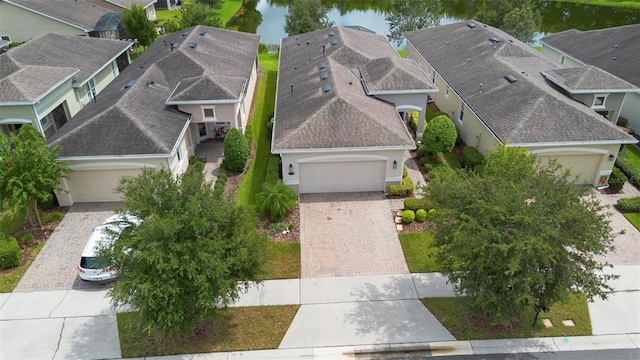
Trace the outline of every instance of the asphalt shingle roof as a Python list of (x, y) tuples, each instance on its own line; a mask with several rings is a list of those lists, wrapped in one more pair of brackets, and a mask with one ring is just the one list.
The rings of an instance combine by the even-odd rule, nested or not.
[[(313, 149), (343, 149), (379, 147), (400, 148), (413, 148), (414, 143), (393, 105), (387, 102), (366, 94), (360, 79), (360, 67), (375, 59), (399, 57), (390, 43), (382, 36), (356, 29), (341, 27), (333, 27), (282, 39), (279, 66), (273, 143), (272, 152)], [(323, 90), (323, 86), (328, 87), (329, 91)], [(321, 78), (326, 73), (326, 79)]]
[(605, 71), (590, 65), (580, 67), (556, 69), (542, 72), (548, 79), (564, 88), (576, 91), (616, 90), (621, 91), (629, 91), (634, 89), (639, 90), (637, 87)]
[(394, 56), (381, 58), (370, 60), (359, 68), (366, 88), (367, 92), (378, 91), (411, 90), (435, 90), (435, 87), (424, 73), (413, 60)]
[[(84, 156), (107, 156), (169, 154), (173, 149), (190, 118), (189, 114), (178, 111), (176, 107), (166, 105), (166, 101), (183, 80), (192, 86), (181, 87), (180, 95), (182, 100), (215, 100), (216, 91), (208, 93), (207, 86), (199, 87), (204, 92), (190, 91), (201, 81), (208, 85), (220, 78), (233, 78), (248, 82), (257, 54), (259, 36), (250, 34), (201, 26), (196, 26), (183, 31), (167, 35), (156, 41), (97, 96), (97, 101), (86, 106), (49, 139), (49, 145), (61, 145), (59, 155), (63, 157)], [(198, 42), (194, 49), (187, 45), (192, 42)], [(237, 100), (241, 95), (239, 91), (234, 94)], [(126, 87), (133, 80), (133, 85)], [(175, 44), (173, 51), (171, 44)]]
[(0, 55), (0, 102), (32, 102), (48, 92), (55, 85), (70, 75), (75, 85), (81, 85), (90, 79), (95, 73), (129, 48), (133, 44), (126, 41), (54, 34), (44, 34)]
[(539, 42), (562, 51), (585, 64), (596, 66), (622, 79), (640, 87), (640, 67), (638, 63), (640, 56), (640, 24), (629, 25), (610, 28), (586, 31), (580, 31), (573, 29), (544, 36)]
[[(608, 121), (585, 106), (563, 95), (546, 82), (540, 72), (558, 69), (557, 65), (527, 45), (499, 30), (477, 22), (473, 28), (467, 26), (467, 21), (432, 28), (417, 30), (405, 33), (405, 37), (436, 70), (469, 107), (502, 142), (511, 144), (622, 141), (632, 142), (633, 138), (618, 129)], [(512, 75), (517, 81), (511, 82), (506, 79), (506, 75)], [(490, 41), (493, 36), (499, 39), (497, 43)]]

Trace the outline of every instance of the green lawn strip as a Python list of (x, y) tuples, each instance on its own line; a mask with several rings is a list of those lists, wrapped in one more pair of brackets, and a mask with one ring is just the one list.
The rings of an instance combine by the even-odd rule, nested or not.
[(253, 133), (253, 137), (256, 144), (256, 155), (252, 162), (237, 191), (237, 202), (241, 204), (253, 204), (255, 196), (259, 193), (266, 176), (270, 155), (270, 143), (266, 136), (267, 131), (265, 127), (269, 114), (274, 110), (278, 60), (278, 54), (266, 54), (259, 54), (259, 64), (263, 69), (263, 74), (258, 87), (254, 105), (253, 117), (251, 121)]
[(635, 166), (639, 168), (640, 168), (640, 150), (637, 146), (629, 144), (627, 144), (624, 149), (627, 155), (628, 160)]
[(266, 279), (291, 279), (300, 278), (301, 273), (300, 243), (289, 243), (273, 241), (269, 241), (267, 246), (268, 256), (268, 262), (266, 266)]
[(640, 230), (640, 213), (624, 213), (625, 218), (634, 226), (638, 229)]
[(431, 234), (424, 232), (418, 233), (403, 233), (399, 234), (401, 244), (407, 264), (411, 273), (418, 273), (437, 272), (441, 270), (435, 261), (435, 249), (432, 245), (433, 243), (433, 239)]
[(266, 349), (276, 349), (282, 340), (300, 305), (287, 305), (285, 306), (267, 306), (228, 308), (218, 316), (217, 322), (209, 327), (201, 334), (191, 337), (182, 337), (170, 336), (163, 338), (156, 336), (146, 336), (138, 329), (136, 317), (138, 313), (117, 313), (118, 329), (123, 358), (171, 355), (233, 351), (244, 351)]
[(583, 4), (587, 5), (610, 6), (617, 7), (636, 8), (640, 8), (640, 3), (636, 0), (554, 0), (557, 2), (562, 2)]
[(156, 10), (156, 18), (159, 26), (163, 26), (161, 25), (168, 20), (172, 18), (176, 17), (179, 19), (183, 18), (182, 17), (182, 13), (178, 10), (167, 10), (159, 9), (161, 10)]
[(404, 49), (401, 49), (397, 50), (398, 55), (402, 58), (405, 58), (406, 56), (406, 50)]
[(28, 255), (23, 259), (23, 263), (19, 266), (11, 269), (4, 272), (0, 273), (0, 293), (7, 293), (12, 292), (44, 245), (45, 243), (43, 242), (33, 247), (32, 247)]
[(443, 153), (442, 156), (447, 164), (453, 169), (461, 169), (462, 167), (456, 155), (452, 152), (447, 152), (449, 153)]
[(238, 11), (242, 6), (243, 0), (226, 0), (223, 5), (221, 9), (219, 9), (217, 13), (222, 23), (224, 28), (229, 21)]
[[(506, 325), (490, 324), (484, 316), (474, 314), (470, 307), (469, 299), (465, 297), (439, 298), (429, 298), (421, 299), (422, 302), (451, 333), (458, 340), (497, 339), (546, 337), (561, 336), (583, 336), (592, 334), (586, 298), (583, 294), (578, 295), (571, 295), (565, 303), (557, 303), (551, 306), (549, 313), (540, 313), (536, 326), (532, 327), (535, 314), (534, 309), (527, 311)], [(562, 320), (572, 320), (576, 324), (572, 328), (562, 325)], [(550, 319), (554, 327), (546, 328), (541, 319)]]

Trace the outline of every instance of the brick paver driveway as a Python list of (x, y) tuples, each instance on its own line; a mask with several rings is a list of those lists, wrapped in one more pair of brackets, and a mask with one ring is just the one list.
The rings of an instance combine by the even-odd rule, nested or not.
[(14, 291), (19, 292), (46, 291), (78, 289), (91, 289), (103, 287), (107, 284), (91, 284), (80, 280), (77, 274), (77, 269), (82, 251), (93, 229), (114, 213), (113, 210), (117, 203), (79, 203), (73, 205), (50, 237), (17, 286)]
[(392, 208), (397, 202), (385, 199), (384, 193), (338, 193), (334, 194), (302, 194), (300, 200), (300, 231), (302, 278), (322, 277), (403, 274), (408, 273), (408, 269), (401, 247), (393, 219)]

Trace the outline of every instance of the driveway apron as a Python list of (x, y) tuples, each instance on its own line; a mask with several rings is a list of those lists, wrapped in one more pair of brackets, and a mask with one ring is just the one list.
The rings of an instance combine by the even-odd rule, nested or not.
[(384, 198), (384, 193), (335, 193), (331, 194), (302, 194), (300, 198), (300, 233), (302, 278), (356, 276), (371, 275), (408, 274), (408, 268), (401, 247), (393, 219), (392, 210), (393, 202)]
[(49, 291), (77, 289), (94, 289), (106, 286), (105, 284), (96, 284), (86, 283), (77, 277), (77, 269), (82, 251), (90, 236), (93, 229), (100, 224), (108, 217), (114, 214), (113, 210), (119, 203), (77, 203), (72, 206), (52, 234), (13, 292)]

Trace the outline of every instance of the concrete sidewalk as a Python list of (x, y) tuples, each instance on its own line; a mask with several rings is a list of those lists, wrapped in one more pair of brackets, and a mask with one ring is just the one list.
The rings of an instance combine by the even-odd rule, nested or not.
[[(319, 359), (360, 358), (367, 358), (367, 353), (379, 351), (389, 352), (412, 348), (412, 355), (477, 354), (528, 351), (554, 351), (616, 348), (640, 348), (640, 330), (636, 330), (640, 317), (640, 307), (616, 299), (618, 295), (639, 293), (638, 278), (639, 266), (624, 266), (612, 270), (622, 277), (612, 284), (617, 291), (612, 296), (613, 301), (589, 304), (594, 334), (615, 334), (611, 335), (561, 338), (469, 341), (456, 341), (453, 337), (417, 299), (427, 297), (454, 296), (452, 286), (438, 273), (334, 278), (296, 279), (267, 281), (248, 290), (234, 306), (253, 306), (283, 304), (300, 304), (301, 308), (293, 321), (278, 350), (272, 350), (161, 357), (165, 359)], [(60, 291), (0, 294), (0, 358), (5, 359), (89, 359), (122, 358), (115, 315), (121, 309), (112, 309), (104, 291), (65, 290)]]

